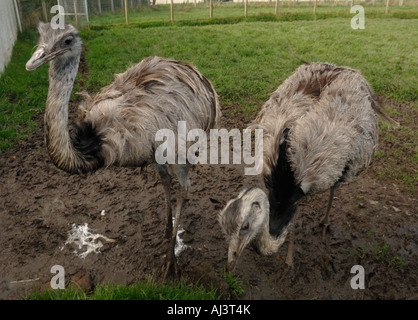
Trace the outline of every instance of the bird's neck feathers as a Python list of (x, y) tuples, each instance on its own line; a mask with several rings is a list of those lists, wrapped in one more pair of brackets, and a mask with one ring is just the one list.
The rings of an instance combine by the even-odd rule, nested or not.
[(68, 106), (75, 78), (77, 74), (80, 56), (64, 60), (54, 60), (50, 63), (49, 76), (49, 86), (48, 95), (45, 112), (45, 140), (52, 162), (59, 168), (70, 173), (77, 173), (91, 171), (99, 167), (102, 162), (99, 157), (100, 151), (100, 138), (90, 123), (81, 122), (75, 129), (75, 133), (74, 137), (70, 137), (70, 133), (68, 127)]
[(287, 156), (287, 137), (289, 133), (289, 129), (284, 129), (281, 137), (278, 141), (280, 141), (278, 147), (277, 158), (272, 168), (270, 168), (270, 173), (264, 177), (265, 184), (268, 191), (268, 197), (270, 206), (269, 217), (269, 234), (274, 238), (286, 238), (288, 224), (292, 221), (297, 209), (298, 201), (305, 195), (295, 179), (293, 171), (291, 169), (290, 163)]

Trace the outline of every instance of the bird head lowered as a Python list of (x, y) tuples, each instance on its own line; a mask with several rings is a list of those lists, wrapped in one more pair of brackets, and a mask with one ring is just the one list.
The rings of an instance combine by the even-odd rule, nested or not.
[(265, 192), (258, 188), (249, 188), (244, 190), (235, 198), (229, 201), (223, 210), (218, 214), (218, 220), (223, 232), (229, 241), (228, 258), (228, 270), (233, 270), (237, 264), (238, 260), (246, 246), (255, 239), (267, 232), (268, 234), (268, 224), (269, 202)]
[(62, 60), (64, 61), (73, 58), (77, 58), (80, 56), (82, 48), (82, 41), (76, 28), (71, 25), (65, 24), (63, 29), (58, 28), (54, 29), (50, 23), (39, 22), (38, 26), (39, 38), (36, 50), (26, 64), (26, 70), (31, 71), (48, 62), (54, 60)]

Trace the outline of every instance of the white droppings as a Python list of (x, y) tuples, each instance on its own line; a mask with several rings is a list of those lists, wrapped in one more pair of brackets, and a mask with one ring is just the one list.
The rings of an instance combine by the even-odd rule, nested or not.
[(96, 253), (100, 253), (99, 249), (103, 246), (101, 239), (107, 242), (115, 242), (115, 240), (106, 237), (100, 234), (95, 234), (91, 233), (87, 223), (83, 225), (76, 226), (74, 223), (72, 226), (72, 230), (69, 236), (61, 250), (63, 250), (65, 246), (72, 243), (77, 245), (79, 247), (74, 252), (78, 257), (84, 259), (88, 254), (92, 252)]

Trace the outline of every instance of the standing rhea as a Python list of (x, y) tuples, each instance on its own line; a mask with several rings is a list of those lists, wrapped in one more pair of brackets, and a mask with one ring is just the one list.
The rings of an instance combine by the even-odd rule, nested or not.
[(331, 189), (327, 211), (321, 221), (325, 231), (329, 224), (329, 215), (335, 189), (342, 182), (352, 180), (368, 167), (372, 160), (377, 146), (378, 134), (377, 107), (372, 89), (358, 71), (349, 68), (322, 63), (312, 63), (298, 68), (295, 73), (283, 82), (264, 105), (255, 120), (254, 126), (264, 129), (264, 149), (262, 174), (268, 194), (258, 188), (250, 188), (242, 191), (237, 198), (230, 200), (219, 215), (219, 221), (223, 231), (229, 239), (228, 265), (233, 268), (245, 247), (252, 241), (259, 253), (266, 255), (274, 253), (282, 245), (288, 233), (290, 240), (286, 263), (292, 267), (293, 255), (293, 222), (299, 201), (305, 196)]
[[(40, 37), (38, 47), (26, 65), (26, 69), (30, 71), (49, 61), (49, 88), (45, 112), (45, 139), (48, 151), (53, 162), (58, 168), (73, 174), (88, 172), (111, 165), (128, 166), (144, 166), (150, 164), (157, 170), (163, 182), (165, 193), (166, 237), (170, 242), (170, 249), (165, 263), (164, 280), (171, 271), (178, 272), (174, 251), (178, 223), (187, 193), (189, 183), (188, 179), (189, 163), (164, 165), (156, 163), (154, 153), (158, 146), (155, 136), (159, 129), (167, 129), (177, 132), (178, 121), (185, 121), (188, 129), (198, 128), (208, 131), (216, 125), (220, 114), (217, 96), (211, 83), (193, 67), (181, 62), (158, 57), (148, 57), (116, 77), (113, 83), (105, 87), (83, 107), (83, 117), (75, 127), (74, 134), (70, 134), (68, 127), (68, 105), (73, 85), (78, 69), (82, 47), (82, 42), (77, 30), (72, 25), (65, 25), (64, 29), (53, 29), (50, 24), (39, 23), (38, 29)], [(181, 196), (177, 203), (173, 227), (170, 194), (171, 177), (174, 173), (178, 177), (181, 187)]]

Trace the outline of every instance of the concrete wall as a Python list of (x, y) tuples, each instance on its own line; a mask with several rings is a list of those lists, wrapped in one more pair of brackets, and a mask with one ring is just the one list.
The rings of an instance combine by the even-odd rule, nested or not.
[(16, 14), (14, 4), (14, 0), (1, 0), (0, 3), (0, 75), (4, 70), (5, 65), (9, 62), (15, 40), (16, 40), (17, 36), (18, 27)]

